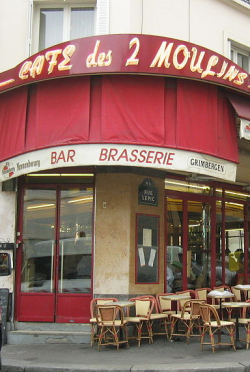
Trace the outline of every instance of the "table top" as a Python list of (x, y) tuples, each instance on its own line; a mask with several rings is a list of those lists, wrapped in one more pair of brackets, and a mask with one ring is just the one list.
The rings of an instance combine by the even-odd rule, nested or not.
[(133, 306), (136, 304), (132, 301), (116, 301), (114, 302), (109, 302), (104, 305), (106, 305), (110, 306), (111, 305), (116, 305), (122, 307)]
[(211, 297), (219, 299), (227, 298), (231, 298), (235, 296), (233, 293), (226, 291), (220, 293), (220, 291), (217, 291), (215, 290), (210, 292), (206, 295), (209, 297)]
[(250, 303), (244, 302), (224, 302), (223, 304), (222, 302), (222, 307), (226, 307), (237, 308), (242, 307), (240, 308), (246, 307), (250, 307)]
[(180, 294), (178, 295), (174, 295), (162, 296), (162, 300), (163, 299), (174, 301), (185, 300), (185, 299), (187, 300), (191, 298), (191, 296), (189, 295)]
[(236, 285), (234, 288), (244, 291), (242, 290), (250, 290), (250, 285), (248, 284), (244, 285), (238, 284), (240, 285)]

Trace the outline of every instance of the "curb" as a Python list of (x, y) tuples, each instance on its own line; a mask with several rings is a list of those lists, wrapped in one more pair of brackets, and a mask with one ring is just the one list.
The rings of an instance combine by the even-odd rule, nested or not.
[(46, 364), (46, 363), (38, 365), (40, 366), (29, 364), (31, 365), (10, 365), (12, 364), (2, 366), (1, 372), (81, 372), (129, 372), (195, 372), (193, 371), (202, 372), (250, 372), (250, 365), (245, 365), (238, 363), (220, 362), (222, 363), (209, 363), (209, 365), (204, 365), (204, 363), (190, 364), (166, 364), (144, 365), (136, 365), (132, 366), (130, 365), (122, 366), (118, 365), (102, 366), (93, 364), (89, 365), (82, 365), (76, 364), (69, 366), (60, 366), (52, 363)]

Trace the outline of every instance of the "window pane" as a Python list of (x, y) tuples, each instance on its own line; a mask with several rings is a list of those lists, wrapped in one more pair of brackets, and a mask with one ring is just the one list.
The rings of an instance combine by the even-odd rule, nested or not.
[(63, 9), (57, 8), (59, 9), (40, 9), (40, 19), (39, 42), (39, 51), (53, 45), (57, 44), (63, 41)]
[(94, 34), (94, 8), (72, 8), (71, 11), (71, 24), (70, 39), (74, 39), (82, 37), (91, 36)]
[(187, 270), (188, 288), (193, 289), (206, 287), (210, 287), (209, 276), (211, 268), (210, 260), (211, 256), (211, 244), (210, 240), (211, 226), (211, 205), (207, 203), (203, 203), (194, 201), (188, 201), (188, 231), (189, 235), (187, 257)]
[(167, 198), (167, 232), (168, 230), (167, 239), (167, 253), (166, 251), (167, 265), (166, 271), (167, 279), (167, 292), (174, 292), (180, 290), (182, 290), (183, 286), (182, 279), (182, 260), (181, 260), (183, 252), (182, 240), (183, 230), (183, 205), (182, 200), (178, 199)]
[(241, 67), (247, 71), (248, 71), (248, 65), (249, 61), (248, 63), (249, 58), (245, 55), (238, 53), (237, 56), (237, 64), (241, 66)]
[(23, 248), (22, 271), (22, 279), (21, 288), (22, 292), (45, 292), (52, 293), (54, 289), (54, 284), (53, 277), (54, 273), (53, 258), (55, 246), (55, 229), (56, 207), (56, 194), (55, 190), (49, 190), (27, 189), (24, 196), (23, 223)]
[[(228, 273), (226, 272), (225, 282), (229, 285), (233, 285), (238, 283), (243, 284), (244, 262), (244, 206), (238, 203), (226, 202), (225, 205), (226, 230), (225, 235), (225, 241), (226, 251), (228, 258), (226, 264), (228, 264), (228, 268), (230, 271), (230, 279)], [(234, 282), (237, 277), (237, 283)]]
[(60, 211), (60, 249), (59, 282), (58, 287), (59, 293), (89, 293), (91, 290), (91, 277), (92, 255), (92, 230), (93, 208), (93, 189), (84, 190), (72, 189), (68, 189), (61, 192)]

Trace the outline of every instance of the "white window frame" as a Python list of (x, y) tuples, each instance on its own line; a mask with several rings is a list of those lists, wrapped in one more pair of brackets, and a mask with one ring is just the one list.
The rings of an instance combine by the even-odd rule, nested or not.
[(33, 54), (37, 53), (39, 50), (39, 40), (40, 18), (40, 9), (48, 9), (52, 8), (53, 9), (57, 8), (60, 9), (64, 9), (63, 35), (63, 39), (62, 42), (69, 40), (70, 32), (70, 22), (71, 8), (83, 7), (86, 8), (86, 7), (95, 8), (94, 25), (94, 34), (96, 34), (96, 30), (97, 26), (96, 27), (97, 11), (96, 0), (88, 0), (88, 2), (83, 0), (78, 2), (72, 3), (65, 3), (67, 2), (60, 3), (55, 1), (53, 2), (49, 2), (33, 1), (33, 14), (32, 25), (33, 23), (32, 31), (31, 44), (31, 48), (30, 53)]

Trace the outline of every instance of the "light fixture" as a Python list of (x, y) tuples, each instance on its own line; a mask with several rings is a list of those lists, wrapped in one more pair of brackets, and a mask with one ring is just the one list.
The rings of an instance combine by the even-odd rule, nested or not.
[(92, 177), (95, 175), (91, 173), (78, 174), (78, 173), (69, 174), (63, 173), (65, 174), (55, 173), (50, 173), (46, 174), (46, 173), (37, 174), (33, 173), (35, 174), (30, 174), (27, 176), (32, 177)]
[(45, 208), (53, 206), (55, 206), (55, 204), (42, 204), (40, 205), (28, 206), (27, 209), (29, 210), (34, 209)]
[[(225, 194), (235, 195), (237, 196), (244, 197), (248, 197), (249, 199), (250, 195), (250, 194), (249, 194), (238, 192), (227, 190), (225, 190)], [(222, 193), (222, 190), (220, 189), (216, 189), (216, 192), (221, 193)]]
[(93, 200), (93, 197), (85, 197), (87, 198), (82, 198), (68, 201), (68, 203), (74, 203), (78, 202), (83, 201)]
[(244, 205), (239, 203), (229, 202), (226, 201), (225, 204), (230, 205), (236, 206), (242, 208), (243, 210), (244, 206)]
[(187, 188), (204, 189), (204, 190), (206, 189), (210, 189), (210, 187), (209, 186), (195, 185), (190, 184), (186, 183), (179, 182), (173, 181), (165, 180), (165, 184), (172, 184), (178, 186), (186, 187)]
[(206, 182), (212, 181), (216, 178), (206, 175), (194, 173), (192, 173), (192, 174), (186, 177), (187, 182), (188, 181), (191, 181)]

